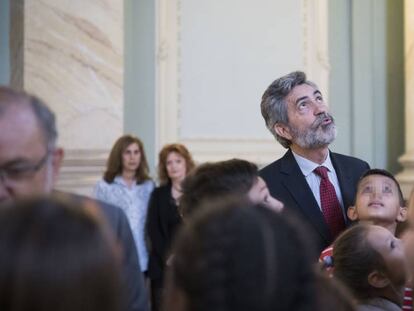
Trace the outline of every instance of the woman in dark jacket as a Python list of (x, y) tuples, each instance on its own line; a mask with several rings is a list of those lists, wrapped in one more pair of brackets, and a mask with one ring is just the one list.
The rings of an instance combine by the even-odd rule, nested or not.
[(178, 211), (178, 201), (181, 195), (181, 182), (195, 166), (191, 154), (184, 145), (178, 144), (170, 144), (165, 146), (160, 152), (159, 156), (158, 175), (160, 186), (155, 189), (151, 196), (148, 210), (147, 227), (147, 231), (150, 252), (149, 259), (148, 275), (151, 283), (151, 294), (152, 310), (156, 311), (160, 310), (160, 302), (162, 294), (164, 274), (164, 268), (167, 262), (170, 245), (177, 228), (181, 222), (181, 217)]

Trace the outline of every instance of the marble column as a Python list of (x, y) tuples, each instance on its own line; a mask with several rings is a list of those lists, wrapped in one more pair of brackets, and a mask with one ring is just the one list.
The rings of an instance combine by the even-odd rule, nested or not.
[(17, 88), (21, 88), (42, 98), (56, 113), (58, 122), (59, 144), (65, 148), (66, 157), (58, 187), (64, 190), (82, 193), (90, 193), (93, 185), (101, 174), (108, 152), (115, 140), (123, 133), (123, 0), (12, 0), (11, 5), (11, 59), (12, 85)]
[(405, 0), (404, 5), (404, 24), (404, 30), (405, 76), (405, 153), (399, 160), (403, 167), (403, 171), (396, 176), (401, 185), (405, 198), (408, 198), (414, 184), (414, 124), (413, 120), (414, 116), (414, 13), (414, 0)]

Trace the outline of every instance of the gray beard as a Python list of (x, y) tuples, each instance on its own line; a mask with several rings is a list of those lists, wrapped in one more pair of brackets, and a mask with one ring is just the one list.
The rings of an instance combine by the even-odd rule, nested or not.
[(303, 149), (316, 149), (327, 146), (335, 140), (337, 132), (335, 124), (331, 123), (324, 127), (321, 125), (316, 128), (317, 129), (311, 128), (306, 131), (301, 132), (296, 128), (290, 128), (293, 138), (292, 140), (299, 146)]

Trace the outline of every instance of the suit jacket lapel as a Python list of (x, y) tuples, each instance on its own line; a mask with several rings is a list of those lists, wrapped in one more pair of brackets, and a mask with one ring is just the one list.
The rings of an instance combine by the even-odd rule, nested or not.
[(347, 171), (347, 169), (339, 159), (335, 153), (330, 152), (330, 155), (332, 163), (335, 169), (339, 184), (341, 191), (345, 212), (347, 211), (348, 207), (354, 204), (354, 202), (352, 202), (353, 185), (352, 180), (349, 169)]
[(323, 237), (329, 242), (331, 240), (329, 230), (324, 220), (322, 213), (312, 192), (290, 149), (289, 150), (282, 159), (281, 168), (281, 173), (285, 175), (285, 177), (282, 182), (286, 188), (291, 194), (292, 197), (296, 202), (302, 212), (321, 235)]

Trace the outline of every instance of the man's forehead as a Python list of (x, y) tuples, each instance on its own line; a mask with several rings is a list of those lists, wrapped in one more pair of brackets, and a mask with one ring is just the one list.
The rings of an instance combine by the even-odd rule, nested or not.
[(321, 94), (320, 90), (314, 86), (309, 84), (304, 83), (296, 86), (290, 91), (286, 98), (288, 101), (295, 102), (298, 98), (303, 97), (307, 97), (312, 96), (316, 94)]
[(37, 120), (30, 108), (25, 106), (11, 105), (0, 116), (0, 159), (19, 156), (29, 155), (33, 153), (37, 153), (45, 148), (45, 141), (44, 136), (40, 128)]

